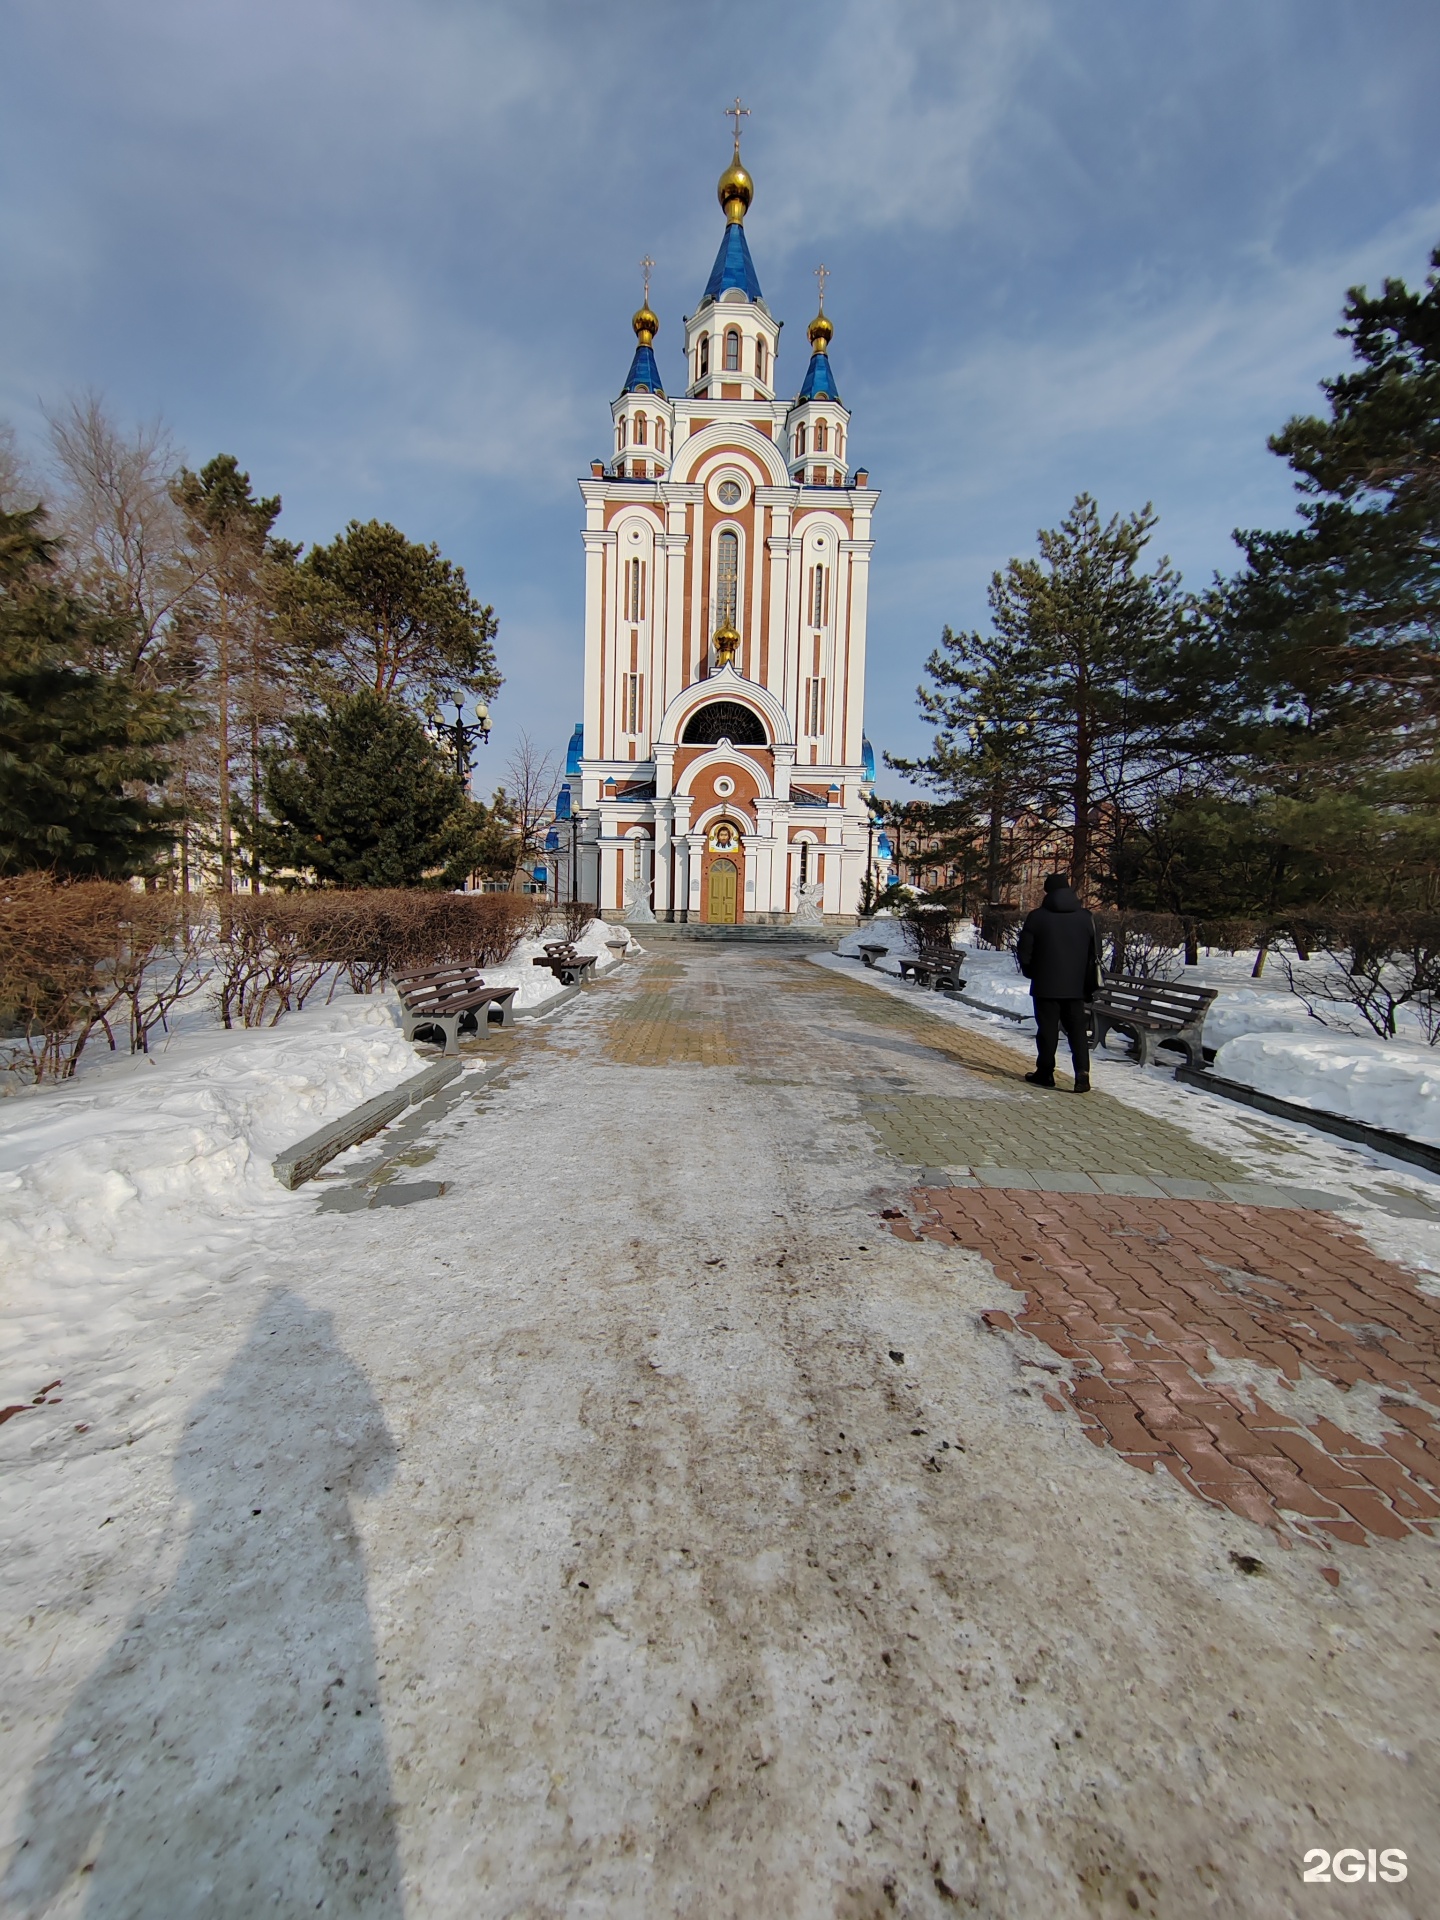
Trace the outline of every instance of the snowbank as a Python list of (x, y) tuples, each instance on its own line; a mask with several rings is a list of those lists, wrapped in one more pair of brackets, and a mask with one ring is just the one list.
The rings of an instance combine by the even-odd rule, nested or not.
[(194, 1031), (148, 1055), (109, 1062), (76, 1081), (32, 1089), (0, 1105), (0, 1296), (7, 1312), (35, 1303), (36, 1291), (90, 1278), (118, 1278), (198, 1249), (216, 1224), (291, 1205), (269, 1166), (276, 1151), (417, 1071), (422, 1062), (401, 1034), (396, 1000), (381, 995), (346, 998), (287, 1016), (276, 1028)]
[[(528, 1011), (541, 1006), (563, 990), (549, 969), (533, 965), (533, 960), (543, 954), (545, 939), (525, 939), (520, 942), (511, 958), (502, 965), (486, 966), (482, 975), (488, 985), (517, 987), (514, 1009)], [(589, 923), (583, 934), (573, 943), (579, 953), (596, 955), (596, 974), (607, 971), (616, 961), (605, 943), (619, 933), (629, 937), (627, 928), (610, 926), (601, 919)], [(558, 928), (548, 932), (546, 938), (553, 941), (564, 937)]]
[(1213, 1070), (1221, 1076), (1306, 1107), (1337, 1114), (1440, 1146), (1440, 1056), (1414, 1047), (1316, 1031), (1313, 1026), (1307, 1034), (1251, 1032), (1227, 1042), (1218, 1052)]

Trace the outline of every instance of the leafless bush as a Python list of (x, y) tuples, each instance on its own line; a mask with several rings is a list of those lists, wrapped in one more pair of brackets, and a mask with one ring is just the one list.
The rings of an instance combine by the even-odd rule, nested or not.
[(1023, 908), (991, 904), (984, 907), (981, 911), (976, 930), (977, 945), (999, 951), (1015, 951), (1025, 916)]
[(126, 890), (111, 883), (82, 883), (60, 888), (49, 875), (29, 873), (0, 882), (0, 1015), (7, 1038), (20, 1043), (8, 1066), (35, 1081), (70, 1077), (94, 1028), (99, 1024), (114, 1041), (107, 1019), (115, 1004), (113, 978), (119, 905), (115, 896)]
[[(1399, 1009), (1410, 1007), (1430, 1046), (1440, 1045), (1440, 914), (1380, 913), (1339, 914), (1321, 922), (1300, 922), (1289, 930), (1297, 948), (1296, 958), (1282, 957), (1289, 987), (1321, 1024), (1347, 1026), (1355, 1014), (1382, 1039), (1396, 1037)], [(1324, 956), (1321, 964), (1310, 964), (1311, 956)]]
[(113, 979), (128, 1013), (130, 1052), (149, 1052), (150, 1036), (158, 1028), (168, 1030), (169, 1016), (178, 1005), (203, 987), (211, 969), (211, 926), (204, 917), (197, 919), (179, 896), (170, 893), (140, 894), (121, 888), (126, 900), (119, 920)]
[(559, 918), (566, 940), (572, 943), (582, 936), (591, 923), (600, 917), (600, 911), (596, 903), (580, 901), (561, 903)]
[(1180, 977), (1187, 933), (1183, 921), (1176, 915), (1130, 911), (1099, 911), (1093, 915), (1102, 949), (1109, 948), (1108, 972), (1146, 980), (1170, 980)]
[(916, 952), (951, 947), (954, 930), (962, 917), (956, 906), (929, 898), (912, 896), (898, 911), (907, 944)]
[(1247, 919), (1221, 919), (1197, 923), (1195, 931), (1198, 944), (1231, 955), (1256, 949), (1260, 944), (1264, 930), (1259, 922)]

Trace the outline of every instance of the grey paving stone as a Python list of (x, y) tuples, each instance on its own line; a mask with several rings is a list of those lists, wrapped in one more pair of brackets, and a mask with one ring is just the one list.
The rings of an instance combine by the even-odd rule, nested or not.
[(1222, 1190), (1225, 1196), (1239, 1203), (1269, 1207), (1290, 1207), (1297, 1204), (1284, 1189), (1272, 1184), (1259, 1182), (1222, 1182)]
[(1091, 1176), (1098, 1190), (1105, 1194), (1117, 1197), (1132, 1197), (1165, 1198), (1169, 1197), (1157, 1183), (1143, 1176), (1126, 1174), (1117, 1175), (1096, 1173)]
[(1085, 1174), (1071, 1171), (1035, 1170), (1034, 1177), (1038, 1191), (1058, 1193), (1081, 1193), (1094, 1194), (1100, 1191), (1094, 1179)]
[(1226, 1196), (1215, 1184), (1201, 1180), (1179, 1179), (1156, 1175), (1156, 1183), (1170, 1197), (1181, 1199), (1223, 1200)]
[(1033, 1191), (1041, 1191), (1036, 1174), (1024, 1169), (1011, 1169), (976, 1166), (974, 1170), (976, 1178), (980, 1185), (989, 1188), (1006, 1188)]

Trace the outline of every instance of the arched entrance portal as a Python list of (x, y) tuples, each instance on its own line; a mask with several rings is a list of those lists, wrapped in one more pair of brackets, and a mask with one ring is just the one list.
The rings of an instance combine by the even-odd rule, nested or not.
[(738, 888), (738, 872), (734, 861), (726, 856), (712, 860), (708, 874), (707, 921), (712, 924), (735, 924), (737, 920)]

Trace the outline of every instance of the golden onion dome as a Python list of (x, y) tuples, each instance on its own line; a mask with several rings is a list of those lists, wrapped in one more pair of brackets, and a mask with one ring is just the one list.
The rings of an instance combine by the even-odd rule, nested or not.
[(641, 346), (649, 346), (659, 329), (659, 320), (646, 302), (632, 317), (632, 326)]
[(722, 620), (715, 630), (712, 640), (718, 662), (721, 667), (732, 666), (740, 644), (740, 634), (728, 620)]
[(808, 329), (808, 337), (814, 351), (826, 352), (834, 333), (833, 325), (822, 309), (811, 322)]
[(737, 144), (731, 165), (720, 176), (717, 189), (718, 198), (728, 221), (732, 224), (742, 223), (753, 198), (754, 189), (752, 180), (742, 165)]

